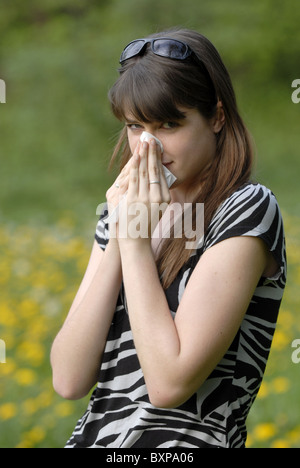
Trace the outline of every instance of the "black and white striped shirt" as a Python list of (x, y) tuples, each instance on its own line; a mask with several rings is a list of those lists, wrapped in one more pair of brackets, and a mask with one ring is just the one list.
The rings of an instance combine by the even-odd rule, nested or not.
[[(121, 292), (107, 341), (99, 376), (99, 382), (93, 393), (88, 409), (78, 423), (66, 447), (113, 448), (169, 448), (173, 447), (194, 448), (219, 447), (236, 448), (245, 446), (246, 436), (246, 418), (260, 388), (271, 345), (286, 279), (286, 260), (284, 235), (282, 219), (276, 199), (270, 190), (260, 184), (247, 184), (231, 195), (221, 206), (213, 218), (199, 246), (179, 273), (176, 279), (166, 292), (170, 313), (175, 314), (188, 281), (201, 255), (209, 248), (227, 238), (238, 236), (252, 236), (261, 238), (273, 254), (280, 268), (277, 275), (272, 278), (261, 278), (258, 284), (238, 333), (224, 357), (204, 383), (193, 396), (181, 406), (174, 409), (159, 409), (150, 404), (141, 368), (139, 364), (128, 317), (124, 288)], [(96, 238), (101, 248), (105, 249), (108, 239), (108, 231), (101, 217), (97, 227)]]

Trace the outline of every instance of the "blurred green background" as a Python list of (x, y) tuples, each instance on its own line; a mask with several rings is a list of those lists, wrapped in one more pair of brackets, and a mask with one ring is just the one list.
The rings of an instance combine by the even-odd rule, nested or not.
[(6, 104), (0, 104), (0, 338), (6, 343), (6, 363), (0, 364), (0, 447), (62, 447), (87, 404), (87, 399), (79, 402), (65, 402), (52, 391), (49, 355), (51, 343), (65, 316), (76, 292), (87, 263), (97, 219), (96, 206), (105, 200), (105, 192), (114, 177), (106, 169), (121, 125), (111, 116), (106, 93), (117, 77), (118, 60), (122, 49), (131, 40), (174, 26), (181, 26), (197, 30), (205, 35), (215, 44), (231, 74), (236, 91), (241, 113), (255, 140), (257, 149), (256, 178), (274, 191), (281, 205), (286, 225), (289, 265), (289, 281), (263, 387), (249, 417), (249, 447), (300, 447), (300, 366), (292, 362), (292, 341), (300, 337), (300, 239), (299, 136), (300, 106), (291, 101), (293, 79), (300, 78), (300, 51), (299, 4), (298, 0), (253, 0), (249, 1), (221, 0), (125, 0), (45, 0), (41, 3), (36, 0), (0, 0), (0, 78), (6, 82)]

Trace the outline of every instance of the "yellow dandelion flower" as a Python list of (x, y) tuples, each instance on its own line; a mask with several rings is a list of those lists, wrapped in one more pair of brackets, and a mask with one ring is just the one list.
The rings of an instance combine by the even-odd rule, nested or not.
[(39, 408), (36, 402), (36, 399), (34, 398), (30, 398), (24, 401), (23, 401), (21, 406), (23, 413), (27, 416), (31, 415), (35, 413), (39, 410)]
[(292, 329), (295, 319), (293, 315), (289, 310), (281, 309), (279, 316), (278, 323), (278, 325), (286, 330), (291, 329)]
[(271, 445), (271, 448), (278, 448), (276, 449), (283, 448), (291, 448), (291, 444), (286, 440), (282, 439), (277, 439), (279, 440), (275, 440)]
[(53, 271), (49, 276), (49, 285), (51, 286), (51, 290), (56, 291), (54, 292), (59, 292), (63, 291), (66, 287), (67, 284), (66, 279), (64, 275), (61, 271)]
[(300, 443), (300, 426), (297, 426), (287, 434), (288, 439), (293, 443)]
[(21, 301), (19, 308), (20, 314), (25, 318), (32, 318), (32, 316), (37, 315), (38, 315), (39, 311), (39, 304), (35, 301), (31, 299), (23, 299), (25, 300)]
[(9, 359), (7, 359), (5, 365), (1, 365), (1, 369), (0, 374), (2, 376), (6, 376), (10, 375), (14, 372), (16, 368), (16, 363)]
[(5, 285), (10, 280), (11, 274), (11, 268), (7, 260), (2, 260), (4, 261), (0, 261), (0, 283), (1, 285)]
[(277, 350), (281, 351), (282, 350), (288, 346), (290, 346), (290, 338), (287, 333), (286, 333), (282, 330), (279, 327), (275, 332), (273, 341), (272, 346), (274, 350)]
[(275, 425), (271, 423), (261, 423), (256, 426), (253, 431), (253, 438), (259, 441), (264, 441), (269, 439), (275, 436), (277, 429)]
[(30, 328), (28, 331), (28, 339), (32, 340), (34, 342), (43, 340), (44, 338), (48, 336), (49, 330), (49, 326), (45, 317), (44, 316), (40, 316), (39, 315), (38, 320), (34, 320), (34, 323), (30, 323)]
[(290, 386), (290, 382), (287, 378), (283, 377), (278, 377), (271, 381), (271, 383), (270, 386), (275, 393), (285, 393), (289, 390)]
[(44, 347), (41, 343), (28, 341), (25, 341), (19, 345), (17, 349), (17, 357), (27, 363), (34, 366), (38, 366), (41, 365), (45, 357), (45, 351)]
[(20, 386), (29, 386), (35, 383), (36, 381), (36, 376), (35, 372), (31, 369), (27, 369), (23, 368), (25, 369), (20, 369), (15, 373), (14, 377), (17, 382)]
[(45, 439), (46, 434), (45, 430), (40, 426), (35, 426), (29, 431), (24, 434), (24, 436), (25, 440), (30, 441), (33, 445), (40, 442)]
[(45, 408), (51, 406), (53, 402), (54, 392), (55, 391), (50, 390), (46, 390), (37, 396), (35, 400), (36, 401), (36, 405), (40, 408)]
[(6, 327), (16, 327), (18, 323), (15, 313), (10, 305), (7, 301), (1, 301), (0, 304), (0, 308), (1, 312), (0, 317), (0, 324)]
[(66, 417), (72, 414), (73, 412), (73, 405), (69, 402), (66, 401), (66, 402), (59, 403), (55, 408), (55, 413), (60, 417)]
[(33, 442), (27, 439), (24, 439), (14, 447), (17, 449), (26, 449), (33, 448)]
[(257, 396), (258, 399), (260, 399), (264, 398), (269, 395), (269, 390), (268, 383), (264, 381), (263, 381), (260, 388), (259, 392)]
[(4, 421), (7, 420), (11, 419), (16, 416), (17, 412), (17, 406), (13, 403), (6, 403), (0, 406), (0, 419)]

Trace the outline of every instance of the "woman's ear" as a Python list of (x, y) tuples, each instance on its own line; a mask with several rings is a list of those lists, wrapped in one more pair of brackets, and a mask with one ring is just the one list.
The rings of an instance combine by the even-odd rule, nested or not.
[(219, 100), (217, 104), (217, 108), (216, 113), (213, 119), (213, 130), (215, 134), (219, 133), (222, 129), (225, 123), (225, 115), (222, 102)]

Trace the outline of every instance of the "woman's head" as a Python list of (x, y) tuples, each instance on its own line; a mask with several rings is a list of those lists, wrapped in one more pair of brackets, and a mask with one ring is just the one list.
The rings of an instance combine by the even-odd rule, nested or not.
[[(118, 119), (124, 120), (128, 111), (140, 121), (159, 121), (163, 122), (183, 117), (178, 107), (197, 108), (204, 117), (211, 118), (215, 112), (217, 103), (216, 91), (203, 62), (197, 59), (195, 50), (186, 60), (177, 60), (159, 56), (153, 53), (149, 43), (143, 47), (142, 53), (125, 61), (120, 70), (120, 77), (111, 90), (109, 95), (114, 113)], [(191, 37), (185, 37), (186, 31), (171, 31), (159, 34), (148, 37), (153, 39), (163, 37), (179, 40), (189, 44)]]
[[(221, 112), (223, 116), (223, 123), (216, 135), (216, 150), (214, 158), (198, 178), (198, 188), (194, 201), (205, 203), (205, 226), (207, 227), (214, 213), (222, 201), (238, 187), (249, 179), (251, 171), (253, 155), (248, 133), (238, 112), (235, 95), (229, 74), (218, 52), (209, 40), (197, 32), (184, 29), (176, 29), (149, 36), (148, 40), (163, 38), (179, 41), (188, 46), (188, 57), (182, 60), (163, 57), (154, 53), (152, 49), (153, 43), (137, 44), (138, 54), (122, 62), (119, 78), (110, 91), (109, 97), (114, 115), (121, 121), (126, 121), (128, 113), (140, 122), (167, 122), (183, 118), (182, 108), (195, 109), (208, 121)], [(132, 156), (125, 129), (122, 133), (113, 158), (122, 150), (121, 167)], [(168, 250), (176, 249), (174, 240), (170, 239), (166, 247), (165, 269), (170, 257)], [(126, 50), (127, 57), (131, 55), (132, 50)], [(188, 258), (188, 253), (183, 257)]]
[[(188, 45), (192, 52), (186, 60), (177, 60), (159, 56), (153, 53), (150, 43), (144, 45), (140, 54), (124, 61), (120, 70), (120, 77), (109, 92), (109, 97), (113, 112), (119, 120), (124, 121), (129, 112), (139, 121), (144, 122), (158, 121), (162, 122), (183, 118), (179, 108), (196, 108), (204, 118), (210, 119), (222, 108), (225, 118), (224, 128), (217, 136), (218, 154), (232, 152), (236, 146), (239, 155), (231, 165), (230, 172), (232, 173), (248, 165), (244, 159), (243, 154), (249, 154), (249, 142), (246, 130), (237, 110), (236, 100), (230, 77), (218, 52), (209, 40), (197, 32), (184, 29), (176, 29), (152, 35), (148, 39), (168, 38), (180, 41)], [(124, 157), (123, 165), (130, 156), (125, 133), (123, 131), (122, 140), (125, 146), (120, 143), (118, 148), (122, 147)]]

